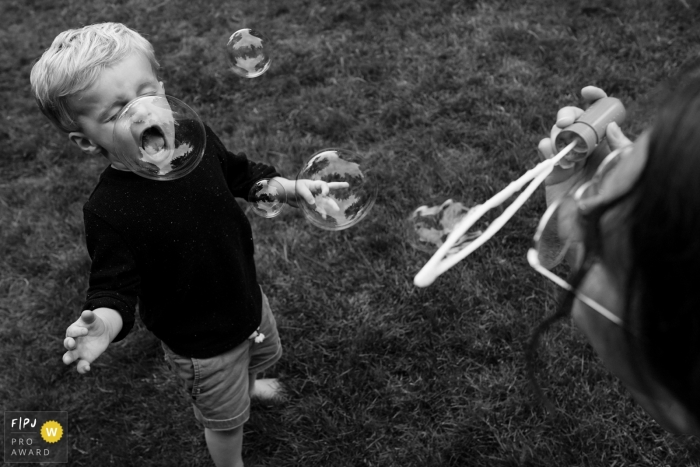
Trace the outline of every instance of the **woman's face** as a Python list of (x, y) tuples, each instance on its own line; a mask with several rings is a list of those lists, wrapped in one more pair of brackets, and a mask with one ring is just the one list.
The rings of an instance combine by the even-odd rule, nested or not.
[[(651, 371), (642, 364), (638, 373), (633, 365), (633, 355), (638, 355), (639, 349), (629, 348), (624, 330), (576, 299), (572, 309), (573, 320), (583, 332), (608, 369), (620, 378), (638, 402), (666, 429), (675, 432), (700, 434), (700, 427), (692, 415), (651, 375)], [(600, 229), (605, 257), (593, 265), (580, 285), (579, 290), (621, 318), (624, 307), (624, 287), (629, 256), (627, 234), (621, 224), (615, 222), (625, 205), (612, 208), (602, 217)], [(649, 133), (645, 132), (635, 143), (628, 155), (604, 177), (601, 187), (601, 196), (586, 202), (587, 207), (612, 198), (627, 191), (639, 176), (646, 163)]]

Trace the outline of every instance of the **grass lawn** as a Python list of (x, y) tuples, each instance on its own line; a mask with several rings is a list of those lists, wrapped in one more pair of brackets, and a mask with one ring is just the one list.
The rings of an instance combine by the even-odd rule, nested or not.
[[(549, 415), (533, 395), (525, 373), (524, 348), (535, 325), (556, 308), (556, 289), (527, 266), (525, 255), (546, 202), (541, 189), (494, 239), (425, 289), (415, 288), (412, 278), (429, 257), (406, 243), (404, 220), (415, 207), (452, 198), (469, 205), (484, 201), (538, 162), (537, 141), (547, 134), (559, 107), (579, 103), (580, 88), (593, 83), (624, 102), (628, 109), (627, 134), (636, 135), (650, 120), (659, 84), (700, 51), (700, 13), (680, 0), (559, 1), (547, 0), (261, 0), (250, 2), (214, 0), (96, 1), (0, 0), (0, 97), (2, 104), (0, 172), (0, 410), (67, 410), (70, 422), (66, 429), (71, 466), (211, 466), (203, 435), (164, 362), (158, 341), (139, 323), (127, 339), (110, 347), (85, 377), (60, 362), (65, 329), (80, 313), (90, 265), (83, 238), (82, 208), (106, 162), (82, 155), (40, 114), (29, 92), (30, 66), (62, 30), (100, 21), (120, 21), (144, 34), (155, 46), (167, 92), (192, 106), (232, 150), (272, 164), (291, 179), (309, 156), (323, 147), (342, 147), (379, 160), (381, 189), (371, 216), (349, 230), (334, 233), (315, 228), (291, 207), (273, 220), (249, 214), (254, 230), (259, 278), (276, 314), (285, 349), (281, 363), (268, 375), (282, 378), (292, 398), (282, 407), (255, 407), (245, 430), (244, 457), (250, 466), (700, 466), (700, 442), (667, 433), (633, 402), (621, 384), (606, 371), (583, 337), (567, 319), (554, 326), (540, 344), (538, 379), (557, 410)], [(244, 27), (253, 27), (268, 36), (274, 60), (269, 72), (247, 81), (228, 72), (223, 48), (231, 32)]]

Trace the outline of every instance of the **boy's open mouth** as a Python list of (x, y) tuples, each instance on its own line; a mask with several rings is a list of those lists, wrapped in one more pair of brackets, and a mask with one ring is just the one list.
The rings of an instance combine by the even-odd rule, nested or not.
[(165, 148), (165, 138), (164, 134), (160, 128), (155, 125), (144, 130), (141, 137), (141, 147), (148, 155), (153, 155), (159, 152)]

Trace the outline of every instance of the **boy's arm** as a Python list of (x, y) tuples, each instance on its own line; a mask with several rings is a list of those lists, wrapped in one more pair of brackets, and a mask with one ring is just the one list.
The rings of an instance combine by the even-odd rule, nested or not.
[(250, 190), (255, 183), (262, 179), (271, 179), (280, 175), (275, 168), (264, 163), (255, 162), (248, 159), (244, 153), (236, 154), (227, 150), (225, 146), (214, 132), (209, 127), (205, 125), (207, 142), (206, 145), (206, 151), (212, 151), (221, 164), (224, 175), (228, 186), (232, 194), (238, 198), (247, 199)]
[(229, 188), (235, 197), (247, 199), (248, 194), (254, 183), (262, 179), (274, 179), (280, 182), (285, 190), (287, 203), (294, 207), (298, 207), (296, 197), (302, 197), (310, 204), (314, 204), (314, 193), (328, 194), (329, 190), (348, 187), (348, 182), (337, 182), (327, 183), (322, 181), (306, 180), (299, 180), (303, 183), (296, 183), (296, 181), (281, 177), (274, 167), (261, 163), (249, 160), (245, 154), (235, 154), (227, 150), (221, 141), (210, 128), (206, 126), (207, 134), (207, 147), (215, 151), (217, 156), (221, 162)]
[(77, 371), (82, 374), (90, 371), (90, 363), (100, 356), (113, 341), (123, 339), (132, 327), (135, 319), (135, 311), (140, 283), (140, 277), (133, 253), (120, 234), (92, 210), (99, 211), (99, 207), (88, 207), (89, 201), (83, 208), (86, 242), (88, 252), (92, 261), (87, 296), (80, 318), (67, 328), (64, 343), (66, 351), (63, 356), (63, 362), (67, 365), (77, 361)]
[(140, 277), (134, 256), (119, 233), (112, 229), (109, 224), (88, 209), (84, 209), (84, 217), (87, 248), (92, 261), (87, 296), (82, 310), (110, 309), (117, 312), (121, 315), (121, 322), (120, 331), (114, 340), (119, 341), (125, 337), (134, 325), (138, 291), (140, 286)]
[(93, 310), (84, 310), (79, 319), (67, 328), (64, 346), (67, 351), (63, 356), (63, 361), (67, 366), (77, 360), (77, 371), (83, 375), (90, 370), (90, 363), (101, 355), (122, 329), (123, 321), (120, 313), (110, 308), (100, 308)]

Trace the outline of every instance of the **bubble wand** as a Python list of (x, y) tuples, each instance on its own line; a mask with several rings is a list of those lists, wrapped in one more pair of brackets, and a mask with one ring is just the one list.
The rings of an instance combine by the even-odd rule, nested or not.
[[(414, 278), (414, 284), (419, 287), (426, 287), (433, 283), (435, 279), (481, 246), (500, 230), (530, 197), (563, 158), (573, 152), (574, 156), (570, 162), (578, 162), (588, 156), (603, 139), (608, 124), (612, 122), (622, 123), (625, 117), (625, 108), (617, 98), (605, 97), (597, 101), (572, 124), (557, 134), (554, 140), (554, 146), (559, 152), (553, 157), (538, 164), (484, 203), (476, 206), (459, 221), (445, 241)], [(450, 250), (455, 244), (486, 212), (500, 205), (525, 186), (529, 181), (529, 185), (503, 213), (489, 225), (483, 233), (463, 249), (452, 255), (448, 255)]]

